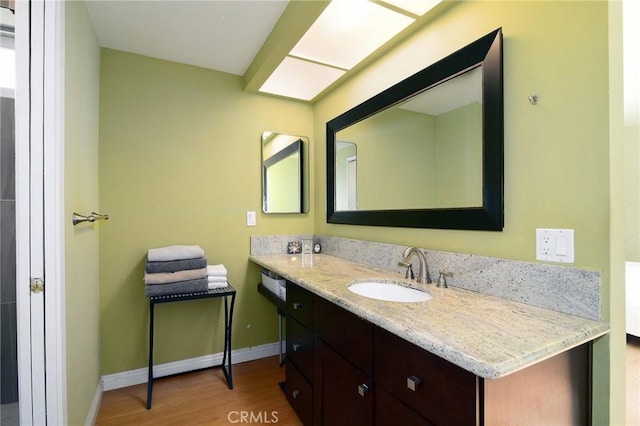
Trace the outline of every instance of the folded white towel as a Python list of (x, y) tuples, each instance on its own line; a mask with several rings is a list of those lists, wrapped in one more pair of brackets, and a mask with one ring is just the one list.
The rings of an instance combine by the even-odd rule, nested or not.
[(208, 276), (207, 279), (208, 283), (218, 283), (222, 282), (225, 283), (227, 282), (227, 278), (225, 275), (224, 277), (220, 276)]
[(219, 264), (217, 265), (207, 265), (207, 275), (210, 276), (222, 276), (226, 277), (227, 275), (227, 270), (223, 264)]
[(158, 261), (168, 261), (192, 259), (204, 257), (204, 252), (202, 248), (196, 245), (192, 246), (180, 245), (171, 246), (149, 249), (147, 257), (149, 261), (155, 262)]
[(208, 289), (210, 289), (223, 288), (228, 286), (228, 284), (225, 280), (225, 282), (219, 282), (213, 283), (209, 282), (208, 285)]

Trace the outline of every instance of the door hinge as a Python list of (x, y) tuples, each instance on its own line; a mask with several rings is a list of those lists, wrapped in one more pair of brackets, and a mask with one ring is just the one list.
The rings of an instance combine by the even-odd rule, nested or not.
[(30, 283), (30, 288), (32, 293), (38, 294), (44, 291), (44, 279), (42, 278), (31, 278)]

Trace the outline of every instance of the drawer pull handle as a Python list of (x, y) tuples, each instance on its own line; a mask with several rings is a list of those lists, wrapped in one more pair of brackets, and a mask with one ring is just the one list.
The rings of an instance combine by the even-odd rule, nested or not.
[(294, 343), (293, 342), (292, 348), (293, 346), (293, 351), (295, 352), (299, 351), (302, 347), (302, 344)]
[(417, 389), (418, 385), (420, 385), (422, 381), (421, 379), (415, 376), (411, 376), (407, 378), (407, 388), (415, 392)]
[(301, 394), (300, 390), (296, 389), (295, 388), (292, 392), (292, 395), (294, 399), (297, 399), (300, 395)]
[(302, 303), (298, 302), (294, 302), (293, 305), (294, 310), (298, 310), (302, 309), (303, 305)]
[(361, 397), (365, 397), (366, 394), (369, 390), (369, 386), (366, 384), (361, 384), (359, 385), (358, 386), (358, 393)]

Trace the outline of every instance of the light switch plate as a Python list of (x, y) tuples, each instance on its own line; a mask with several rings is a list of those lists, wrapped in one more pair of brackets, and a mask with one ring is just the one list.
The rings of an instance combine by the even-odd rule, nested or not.
[(256, 226), (256, 212), (254, 211), (247, 211), (246, 214), (246, 226)]
[(537, 260), (566, 263), (574, 263), (574, 229), (536, 229), (536, 256)]

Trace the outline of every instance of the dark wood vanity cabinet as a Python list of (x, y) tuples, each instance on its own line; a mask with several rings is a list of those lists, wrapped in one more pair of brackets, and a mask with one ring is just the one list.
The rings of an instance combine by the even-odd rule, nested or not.
[(315, 303), (316, 360), (314, 382), (315, 388), (314, 417), (316, 425), (372, 425), (374, 417), (374, 389), (372, 377), (373, 371), (373, 324), (317, 296)]
[(287, 399), (296, 412), (301, 421), (306, 425), (311, 425), (313, 421), (313, 380), (314, 358), (315, 351), (314, 346), (314, 295), (306, 290), (294, 284), (287, 282), (287, 291), (286, 350), (287, 358), (286, 373), (286, 393)]
[(287, 340), (286, 389), (287, 399), (305, 425), (362, 425), (373, 424), (374, 406), (373, 382), (371, 378), (373, 373), (373, 325), (353, 314), (323, 299), (292, 283), (287, 282)]
[(579, 425), (590, 423), (591, 343), (584, 344), (502, 378), (493, 380), (483, 379), (423, 349), (292, 283), (287, 283), (287, 348), (286, 383), (287, 399), (305, 425), (434, 425), (465, 425), (528, 424), (534, 419), (535, 424), (556, 424)]

